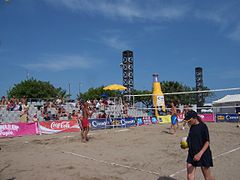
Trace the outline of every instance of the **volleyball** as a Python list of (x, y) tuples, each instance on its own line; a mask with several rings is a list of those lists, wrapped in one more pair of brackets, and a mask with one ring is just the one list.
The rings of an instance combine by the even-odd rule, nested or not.
[(181, 139), (180, 146), (183, 150), (184, 149), (188, 148), (187, 137), (184, 137)]

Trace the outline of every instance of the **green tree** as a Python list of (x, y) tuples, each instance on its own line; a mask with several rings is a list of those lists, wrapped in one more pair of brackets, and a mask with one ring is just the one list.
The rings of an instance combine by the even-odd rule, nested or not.
[[(121, 91), (115, 91), (103, 90), (104, 86), (99, 86), (101, 87), (93, 88), (89, 88), (87, 92), (83, 93), (82, 92), (78, 98), (79, 99), (81, 99), (85, 101), (87, 100), (98, 99), (102, 97), (102, 95), (104, 95), (108, 97), (111, 97), (122, 96)], [(184, 94), (177, 94), (165, 95), (165, 101), (166, 105), (169, 105), (173, 101), (179, 104), (196, 104), (196, 93), (188, 93)], [(161, 86), (163, 93), (184, 92), (195, 91), (195, 88), (190, 87), (176, 81), (163, 81), (162, 83), (161, 81)], [(134, 90), (132, 94), (135, 95), (148, 94), (148, 96), (135, 96), (134, 98), (134, 102), (141, 102), (147, 107), (151, 107), (152, 105), (152, 91), (146, 90)], [(203, 98), (205, 103), (205, 98), (210, 96), (213, 94), (211, 93), (203, 93)], [(208, 88), (203, 86), (203, 90), (208, 90)], [(124, 99), (128, 100), (128, 97), (124, 95)], [(130, 99), (133, 100), (133, 98)]]
[(79, 96), (78, 94), (78, 99), (80, 99), (84, 101), (96, 99), (100, 99), (103, 95), (109, 97), (113, 97), (122, 95), (120, 91), (116, 91), (104, 90), (104, 86), (99, 86), (101, 87), (93, 88), (89, 88), (87, 92), (79, 94), (81, 95)]
[[(167, 106), (170, 105), (171, 102), (175, 102), (179, 104), (194, 104), (196, 99), (195, 96), (197, 94), (182, 94), (178, 95), (172, 94), (174, 95), (165, 95), (165, 103)], [(195, 90), (192, 88), (175, 81), (163, 81), (162, 83), (161, 81), (161, 86), (163, 93), (182, 92)], [(145, 96), (135, 96), (134, 99), (135, 102), (139, 102), (143, 103), (146, 107), (151, 107), (152, 105), (152, 95), (151, 97), (152, 91), (144, 90), (134, 90), (133, 93), (134, 95), (138, 95), (145, 94)], [(147, 95), (148, 94), (150, 95)]]
[[(191, 91), (192, 89), (192, 88), (175, 81), (164, 81), (160, 83), (162, 84), (161, 85), (163, 93), (183, 92), (187, 91)], [(165, 95), (165, 101), (166, 105), (168, 105), (172, 102), (175, 102), (179, 104), (190, 104), (192, 103), (194, 99), (192, 99), (192, 95), (190, 94), (174, 94), (170, 95)]]
[[(184, 93), (182, 94), (173, 94), (165, 95), (165, 102), (166, 106), (169, 106), (171, 102), (174, 102), (178, 104), (196, 104), (196, 98), (197, 94), (195, 93)], [(167, 93), (186, 92), (195, 91), (196, 89), (182, 84), (176, 81), (163, 81), (162, 83), (161, 81), (161, 86), (163, 93)], [(133, 93), (134, 95), (149, 94), (148, 96), (135, 96), (134, 99), (135, 102), (141, 102), (147, 107), (153, 106), (152, 105), (152, 95), (151, 97), (152, 91), (144, 90), (134, 90)], [(206, 97), (212, 96), (212, 93), (203, 93), (203, 97), (204, 103)], [(206, 87), (203, 87), (203, 90), (210, 90)]]
[(66, 96), (66, 91), (61, 89), (62, 88), (56, 88), (49, 82), (40, 81), (32, 78), (32, 79), (22, 81), (18, 84), (16, 84), (10, 89), (9, 90), (7, 94), (8, 94), (8, 98), (10, 98), (14, 96), (17, 98), (21, 98), (25, 96), (28, 99), (46, 99), (65, 98)]
[[(165, 95), (165, 101), (168, 106), (171, 102), (175, 102), (179, 104), (196, 104), (196, 98), (197, 94), (195, 93), (187, 93), (185, 94), (179, 94)], [(163, 93), (183, 92), (195, 91), (197, 89), (184, 85), (181, 83), (174, 81), (163, 81), (161, 84), (162, 89)], [(209, 93), (203, 93), (203, 103), (205, 102), (205, 98), (213, 95), (213, 93)], [(203, 90), (210, 90), (206, 87), (203, 87)]]
[(150, 95), (148, 96), (147, 94), (152, 94), (152, 92), (147, 90), (134, 90), (133, 93), (135, 95), (144, 95), (144, 94), (147, 96), (135, 96), (134, 99), (135, 102), (140, 102), (144, 104), (147, 108), (152, 106), (152, 96)]

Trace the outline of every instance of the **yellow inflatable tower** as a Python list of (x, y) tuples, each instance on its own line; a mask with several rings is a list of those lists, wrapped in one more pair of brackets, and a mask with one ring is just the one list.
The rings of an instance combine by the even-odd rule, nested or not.
[(152, 92), (153, 96), (153, 105), (155, 109), (155, 116), (157, 117), (159, 116), (159, 112), (157, 111), (161, 110), (165, 112), (165, 106), (164, 95), (161, 89), (161, 86), (158, 78), (158, 74), (153, 74), (153, 94)]

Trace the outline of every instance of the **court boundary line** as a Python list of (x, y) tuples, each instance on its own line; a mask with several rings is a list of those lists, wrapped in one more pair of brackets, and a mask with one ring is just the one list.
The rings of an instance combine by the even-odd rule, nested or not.
[[(78, 137), (78, 135), (65, 135), (67, 136), (58, 137), (61, 139), (67, 138), (71, 138)], [(124, 129), (114, 130), (113, 133), (123, 132), (128, 131), (131, 129), (128, 128)], [(93, 132), (89, 132), (88, 134), (89, 136), (98, 134), (99, 133)], [(110, 133), (106, 131), (104, 133), (103, 131), (103, 135), (105, 133), (106, 134)], [(101, 134), (100, 132), (99, 134)]]
[[(236, 147), (238, 148), (235, 148), (226, 152), (220, 154), (212, 158), (215, 159), (219, 157), (224, 156), (231, 153), (236, 151), (239, 150), (240, 150), (240, 147)], [(186, 171), (187, 169), (188, 168), (183, 168), (185, 169), (182, 169), (168, 176), (170, 177), (174, 177), (176, 175), (181, 173), (182, 172)]]
[[(95, 158), (90, 157), (83, 155), (68, 151), (60, 150), (60, 152), (67, 154), (69, 154), (80, 157), (85, 159), (95, 161), (104, 164), (108, 165), (121, 167), (125, 168), (142, 172), (155, 175), (161, 176), (161, 174), (157, 172), (143, 169), (134, 167), (132, 166), (125, 165), (113, 162), (109, 162), (104, 160), (99, 160)], [(233, 152), (240, 150), (240, 146), (238, 147), (233, 149), (226, 152), (224, 152), (213, 157), (213, 159), (220, 158), (218, 157), (224, 156)], [(179, 174), (186, 171), (188, 169), (184, 168), (168, 176), (172, 178), (178, 174)], [(130, 130), (128, 129), (124, 130), (117, 130), (114, 132), (122, 132)], [(92, 135), (96, 134), (97, 133), (92, 133)], [(104, 132), (107, 133), (109, 132)]]
[(68, 151), (61, 151), (62, 153), (69, 154), (80, 157), (86, 159), (94, 161), (105, 164), (113, 166), (116, 166), (125, 168), (138, 171), (146, 173), (160, 176), (161, 175), (160, 173), (148, 170), (143, 170), (145, 169), (138, 168), (131, 166), (121, 164), (113, 162), (103, 161), (105, 160), (99, 160), (95, 158), (90, 157), (83, 155), (75, 153)]

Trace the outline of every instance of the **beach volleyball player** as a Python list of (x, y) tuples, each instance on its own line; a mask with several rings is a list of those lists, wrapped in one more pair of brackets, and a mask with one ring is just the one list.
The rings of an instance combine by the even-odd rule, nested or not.
[(82, 113), (81, 126), (82, 129), (81, 130), (82, 141), (85, 142), (89, 141), (88, 140), (89, 125), (89, 121), (88, 119), (91, 115), (90, 110), (89, 112), (89, 107), (87, 102), (86, 101), (83, 105)]
[(176, 105), (173, 101), (171, 104), (170, 115), (171, 113), (171, 121), (170, 134), (175, 134), (176, 132), (176, 130), (178, 126), (178, 122), (177, 113)]

